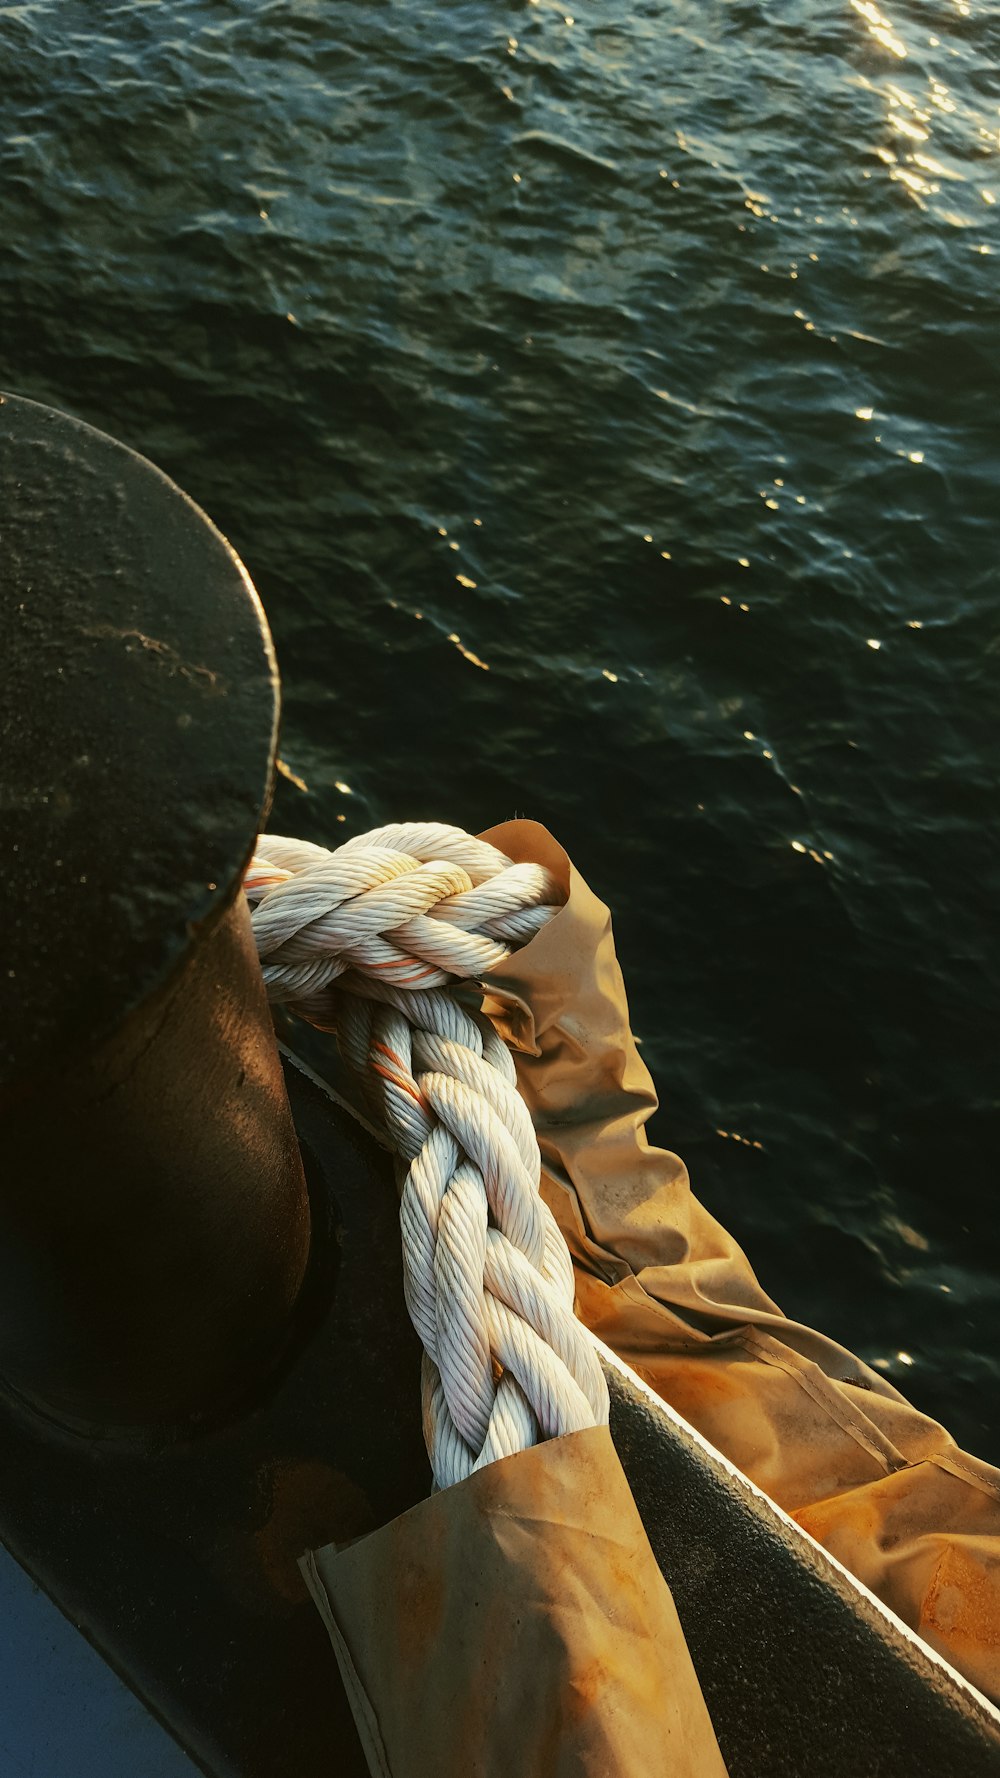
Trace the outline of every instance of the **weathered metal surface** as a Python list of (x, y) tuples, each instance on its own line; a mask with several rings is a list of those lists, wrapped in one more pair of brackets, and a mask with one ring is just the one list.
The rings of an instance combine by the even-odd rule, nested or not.
[(6, 1095), (40, 1073), (47, 1081), (54, 1061), (119, 1031), (125, 1018), (165, 984), (188, 955), (192, 934), (210, 925), (233, 899), (271, 790), (278, 707), (277, 669), (263, 614), (239, 559), (205, 515), (159, 470), (118, 442), (62, 413), (8, 394), (0, 399), (0, 655), (4, 667), (0, 712), (0, 804), (5, 875), (3, 969), (0, 973), (0, 1092)]
[(200, 935), (165, 1007), (141, 1008), (127, 1020), (120, 1036), (54, 1073), (50, 1086), (8, 1108), (0, 1120), (5, 1165), (0, 1184), (0, 1377), (60, 1419), (103, 1430), (140, 1425), (158, 1429), (222, 1410), (278, 1356), (306, 1266), (309, 1235), (308, 1203), (246, 909), (236, 903), (207, 936)]
[(613, 1437), (659, 1564), (671, 1588), (731, 1778), (911, 1778), (918, 1772), (949, 1778), (996, 1778), (1000, 1770), (1000, 1718), (908, 1635), (794, 1526), (704, 1447), (693, 1432), (669, 1418), (617, 1369), (610, 1370)]
[(90, 427), (33, 403), (6, 396), (0, 403), (0, 648), (4, 683), (0, 717), (0, 862), (5, 890), (0, 995), (0, 1378), (57, 1417), (103, 1430), (140, 1424), (158, 1428), (222, 1410), (279, 1352), (308, 1258), (307, 1198), (240, 882), (269, 799), (277, 710), (277, 673), (263, 615), (241, 564), (207, 517), (152, 465)]

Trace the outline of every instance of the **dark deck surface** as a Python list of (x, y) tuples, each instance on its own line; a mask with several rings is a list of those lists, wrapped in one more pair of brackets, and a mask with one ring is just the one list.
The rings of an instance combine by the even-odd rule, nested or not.
[(123, 1682), (7, 1553), (0, 1549), (0, 1769), (6, 1778), (125, 1778), (197, 1778), (198, 1768)]

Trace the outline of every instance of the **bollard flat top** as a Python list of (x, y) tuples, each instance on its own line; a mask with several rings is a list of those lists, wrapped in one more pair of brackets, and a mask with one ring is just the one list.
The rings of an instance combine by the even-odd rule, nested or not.
[(0, 876), (4, 914), (0, 947), (0, 1093), (23, 1086), (120, 1027), (136, 1007), (166, 985), (201, 931), (216, 920), (233, 899), (270, 799), (278, 708), (278, 679), (272, 644), (259, 600), (237, 555), (201, 510), (162, 472), (122, 444), (67, 415), (9, 394), (0, 398)]

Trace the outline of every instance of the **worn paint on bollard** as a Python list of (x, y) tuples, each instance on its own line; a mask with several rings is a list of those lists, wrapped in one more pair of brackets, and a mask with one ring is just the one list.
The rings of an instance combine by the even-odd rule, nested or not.
[(239, 559), (203, 513), (155, 467), (89, 426), (34, 403), (7, 396), (0, 404), (0, 503), (4, 512), (0, 625), (5, 691), (0, 717), (0, 854), (5, 884), (0, 1006), (0, 1381), (63, 1422), (100, 1428), (162, 1428), (226, 1410), (282, 1349), (308, 1260), (309, 1222), (305, 1188), (240, 882), (270, 798), (278, 705), (276, 661), (259, 604)]

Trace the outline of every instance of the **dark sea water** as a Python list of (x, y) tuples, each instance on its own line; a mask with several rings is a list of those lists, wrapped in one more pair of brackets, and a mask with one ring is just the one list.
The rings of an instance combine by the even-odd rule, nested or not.
[(850, 1344), (979, 1453), (1000, 1461), (998, 792), (1000, 788), (1000, 7), (980, 0), (790, 0), (641, 0), (629, 6), (354, 0), (132, 0), (122, 5), (32, 0), (0, 7), (0, 383), (111, 430), (171, 472), (227, 532), (258, 584), (274, 629), (287, 692), (282, 754), (309, 792), (282, 783), (274, 827), (330, 843), (386, 819), (432, 817), (478, 829), (520, 812), (547, 822), (612, 909), (637, 1032), (664, 1099), (654, 1133), (686, 1156), (700, 1197), (736, 1232), (781, 1306)]

